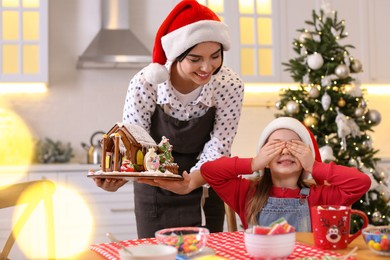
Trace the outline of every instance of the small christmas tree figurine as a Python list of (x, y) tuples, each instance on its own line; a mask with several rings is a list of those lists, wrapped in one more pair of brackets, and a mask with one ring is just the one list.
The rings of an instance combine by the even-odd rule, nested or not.
[[(290, 116), (296, 118), (305, 124), (315, 135), (320, 149), (322, 160), (326, 162), (333, 161), (337, 164), (356, 167), (363, 172), (371, 176), (372, 182), (369, 192), (353, 205), (354, 208), (364, 211), (369, 218), (371, 224), (378, 225), (388, 225), (390, 218), (390, 208), (388, 204), (390, 197), (390, 192), (387, 184), (389, 176), (382, 171), (376, 164), (381, 160), (374, 156), (379, 152), (373, 148), (369, 132), (381, 122), (381, 116), (379, 112), (369, 108), (358, 79), (351, 76), (362, 71), (362, 63), (348, 52), (352, 45), (341, 45), (341, 40), (347, 37), (344, 21), (339, 21), (336, 12), (331, 9), (328, 3), (323, 3), (320, 12), (313, 11), (311, 20), (306, 22), (308, 28), (296, 30), (300, 33), (298, 39), (294, 40), (294, 50), (299, 56), (283, 64), (290, 73), (295, 82), (299, 83), (298, 88), (283, 89), (280, 94), (281, 99), (276, 102), (276, 108), (283, 111), (275, 116)], [(355, 229), (360, 224), (354, 221)]]
[(158, 144), (160, 161), (160, 166), (159, 170), (163, 172), (165, 172), (165, 170), (168, 170), (173, 173), (176, 174), (178, 173), (178, 165), (174, 162), (174, 158), (172, 154), (172, 146), (169, 142), (169, 138), (168, 140), (165, 136), (163, 136), (161, 142)]

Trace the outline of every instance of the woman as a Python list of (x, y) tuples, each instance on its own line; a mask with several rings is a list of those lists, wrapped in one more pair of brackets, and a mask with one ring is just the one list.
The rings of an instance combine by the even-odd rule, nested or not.
[[(208, 8), (192, 0), (185, 0), (178, 3), (161, 25), (156, 35), (153, 53), (153, 63), (136, 74), (130, 82), (126, 98), (123, 115), (123, 122), (140, 125), (148, 131), (157, 143), (165, 135), (173, 146), (173, 157), (179, 168), (180, 173), (184, 172), (192, 174), (198, 172), (203, 163), (224, 156), (230, 156), (232, 142), (236, 134), (241, 111), (244, 91), (243, 83), (237, 74), (223, 64), (223, 52), (230, 49), (230, 40), (227, 26)], [(178, 226), (198, 226), (205, 225), (212, 232), (222, 231), (224, 219), (224, 203), (212, 190), (198, 188), (183, 196), (152, 186), (134, 182), (135, 213), (139, 238), (154, 236), (155, 231), (164, 228)], [(96, 180), (98, 186), (110, 191), (116, 191), (125, 181), (114, 181), (109, 179), (104, 182)]]

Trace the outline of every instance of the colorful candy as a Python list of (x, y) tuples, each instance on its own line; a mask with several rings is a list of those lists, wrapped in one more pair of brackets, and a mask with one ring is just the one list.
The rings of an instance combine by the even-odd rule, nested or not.
[(376, 251), (381, 254), (390, 255), (390, 229), (388, 228), (377, 227), (378, 229), (374, 227), (370, 227), (367, 231), (363, 231), (363, 235), (368, 247), (374, 251)]
[(207, 239), (209, 232), (206, 228), (188, 227), (184, 227), (180, 228), (170, 228), (161, 230), (156, 232), (156, 238), (159, 243), (167, 245), (176, 247), (178, 251), (178, 254), (187, 256), (191, 256), (201, 251), (205, 247)]

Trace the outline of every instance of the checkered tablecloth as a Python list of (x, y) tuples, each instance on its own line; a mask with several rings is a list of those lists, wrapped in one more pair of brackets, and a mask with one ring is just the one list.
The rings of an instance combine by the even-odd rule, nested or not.
[[(233, 260), (241, 260), (254, 259), (248, 255), (245, 248), (243, 231), (237, 231), (235, 232), (229, 232), (211, 233), (208, 238), (207, 242), (207, 246), (213, 249), (218, 256)], [(341, 254), (335, 252), (318, 249), (312, 246), (306, 245), (297, 241), (293, 253), (287, 259), (294, 259), (306, 257), (316, 257), (320, 258), (325, 255), (332, 256), (340, 256)], [(97, 252), (106, 258), (112, 260), (119, 260), (119, 256), (118, 251), (120, 248), (116, 243), (105, 243), (101, 244), (91, 245), (90, 249)], [(126, 240), (122, 241), (123, 245), (129, 246), (141, 244), (157, 244), (156, 238), (146, 238), (148, 239)]]

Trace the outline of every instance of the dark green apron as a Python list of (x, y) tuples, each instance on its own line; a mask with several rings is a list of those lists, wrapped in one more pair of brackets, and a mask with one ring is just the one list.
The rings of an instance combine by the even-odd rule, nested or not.
[[(203, 188), (199, 188), (186, 195), (179, 195), (163, 189), (140, 183), (134, 182), (134, 191), (135, 213), (137, 225), (138, 238), (154, 237), (154, 234), (157, 230), (170, 227), (191, 226), (201, 226), (201, 200)], [(172, 154), (175, 162), (179, 165), (179, 171), (181, 175), (183, 171), (190, 172), (190, 169), (195, 165), (198, 160), (197, 158), (202, 150), (206, 142), (210, 140), (210, 134), (214, 126), (215, 114), (215, 108), (213, 107), (208, 110), (204, 116), (187, 121), (181, 121), (170, 116), (164, 113), (161, 107), (157, 106), (151, 121), (151, 136), (158, 144), (163, 136), (167, 137), (173, 146)], [(214, 191), (210, 188), (208, 197), (203, 208), (206, 216), (206, 227), (212, 232), (219, 232), (223, 231), (224, 216), (224, 205), (222, 200), (218, 197)]]

